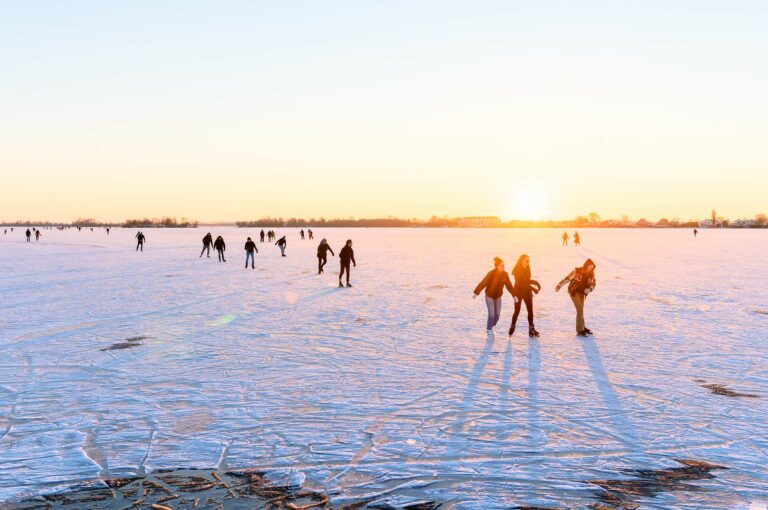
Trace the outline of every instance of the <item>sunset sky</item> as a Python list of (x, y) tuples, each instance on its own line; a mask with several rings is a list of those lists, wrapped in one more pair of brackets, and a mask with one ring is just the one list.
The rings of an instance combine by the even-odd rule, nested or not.
[(768, 1), (718, 1), (480, 1), (217, 2), (179, 1), (0, 1), (0, 186), (0, 220), (39, 219), (70, 221), (81, 216), (108, 220), (169, 215), (206, 221), (248, 219), (264, 216), (334, 217), (499, 215), (503, 218), (559, 219), (595, 211), (604, 216), (702, 218), (713, 208), (729, 218), (751, 217), (768, 209)]

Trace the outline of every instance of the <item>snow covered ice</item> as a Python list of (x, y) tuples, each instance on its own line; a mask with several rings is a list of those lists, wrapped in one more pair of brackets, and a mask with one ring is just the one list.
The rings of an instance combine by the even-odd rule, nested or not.
[[(334, 505), (374, 500), (396, 507), (419, 501), (441, 501), (443, 508), (488, 509), (516, 507), (584, 508), (601, 501), (607, 490), (593, 480), (634, 480), (638, 471), (681, 468), (678, 458), (726, 466), (681, 487), (674, 485), (634, 498), (644, 508), (765, 508), (768, 491), (768, 238), (765, 231), (705, 230), (695, 239), (689, 230), (583, 230), (581, 248), (560, 246), (560, 230), (316, 229), (314, 241), (300, 241), (297, 231), (275, 229), (288, 235), (287, 258), (273, 244), (259, 243), (255, 270), (243, 269), (245, 236), (257, 237), (257, 229), (212, 228), (147, 231), (145, 252), (135, 252), (134, 230), (44, 231), (40, 242), (24, 243), (23, 228), (0, 238), (0, 502), (109, 477), (139, 474), (162, 468), (258, 468), (330, 495)], [(533, 275), (544, 287), (534, 301), (539, 341), (527, 339), (524, 311), (511, 342), (507, 335), (513, 299), (507, 294), (494, 341), (486, 341), (484, 301), (471, 299), (472, 291), (498, 254), (510, 267), (523, 251), (531, 256)], [(597, 289), (587, 300), (585, 320), (596, 336), (582, 339), (574, 335), (574, 309), (566, 292), (554, 293), (555, 283), (589, 256), (597, 262)], [(346, 238), (353, 238), (358, 267), (352, 269), (352, 289), (337, 288), (338, 257), (330, 257), (325, 275), (316, 275), (315, 245), (325, 236), (337, 254)], [(227, 264), (198, 256), (207, 230), (227, 240)], [(720, 395), (709, 384), (755, 397)]]

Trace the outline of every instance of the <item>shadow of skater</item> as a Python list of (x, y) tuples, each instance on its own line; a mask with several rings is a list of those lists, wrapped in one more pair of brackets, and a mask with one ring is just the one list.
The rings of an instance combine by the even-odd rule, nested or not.
[(468, 423), (472, 419), (467, 419), (466, 415), (473, 410), (472, 408), (479, 383), (480, 383), (482, 374), (489, 361), (489, 357), (494, 341), (492, 337), (488, 337), (483, 350), (477, 360), (470, 376), (469, 381), (459, 408), (458, 415), (456, 420), (451, 428), (452, 433), (465, 432), (468, 427)]
[[(508, 340), (505, 352), (502, 373), (501, 387), (499, 400), (501, 414), (506, 417), (510, 411), (509, 406), (509, 391), (513, 359), (513, 345), (511, 339)], [(498, 435), (498, 439), (503, 441), (510, 435), (508, 431), (503, 431)]]
[(595, 383), (603, 401), (607, 414), (608, 420), (616, 432), (615, 437), (628, 446), (634, 449), (638, 449), (635, 427), (629, 419), (621, 403), (620, 399), (609, 380), (601, 360), (599, 349), (593, 338), (589, 337), (579, 337), (587, 363), (592, 373)]
[(528, 434), (528, 440), (530, 449), (535, 452), (542, 450), (546, 442), (543, 432), (540, 429), (540, 423), (538, 409), (539, 404), (538, 395), (538, 381), (541, 364), (540, 347), (539, 342), (534, 338), (530, 338), (528, 348), (528, 383), (527, 390), (528, 404), (527, 408)]

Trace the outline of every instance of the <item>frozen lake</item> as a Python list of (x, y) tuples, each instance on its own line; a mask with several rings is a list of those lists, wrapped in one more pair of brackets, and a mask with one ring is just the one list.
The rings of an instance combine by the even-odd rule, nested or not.
[[(134, 230), (44, 231), (40, 242), (23, 243), (23, 228), (0, 237), (0, 502), (49, 491), (60, 486), (165, 468), (256, 468), (299, 471), (307, 487), (327, 492), (336, 506), (363, 500), (389, 502), (395, 509), (416, 501), (441, 501), (445, 508), (499, 509), (520, 506), (563, 508), (605, 504), (612, 491), (589, 480), (648, 480), (650, 471), (680, 468), (679, 458), (726, 466), (684, 483), (665, 484), (630, 499), (644, 508), (766, 508), (768, 486), (768, 231), (702, 231), (696, 240), (689, 230), (583, 230), (581, 248), (560, 247), (561, 230), (316, 229), (314, 241), (300, 241), (297, 230), (277, 230), (288, 235), (287, 257), (281, 258), (276, 246), (260, 243), (255, 270), (244, 269), (243, 242), (257, 230), (213, 227), (187, 230), (148, 230), (145, 252), (135, 253)], [(531, 256), (533, 275), (545, 288), (534, 300), (539, 341), (527, 339), (524, 314), (511, 341), (507, 337), (513, 301), (507, 294), (495, 341), (486, 341), (484, 301), (471, 299), (472, 290), (499, 255), (510, 268), (523, 251)], [(566, 292), (554, 293), (554, 284), (588, 256), (597, 262), (597, 289), (587, 300), (586, 319), (596, 336), (584, 339), (574, 336), (574, 310)], [(315, 245), (325, 236), (337, 254), (346, 238), (353, 238), (358, 267), (352, 272), (353, 289), (337, 289), (338, 257), (330, 257), (326, 275), (316, 275)], [(228, 241), (228, 263), (199, 257), (202, 237), (208, 230)], [(711, 383), (759, 398), (713, 394)]]

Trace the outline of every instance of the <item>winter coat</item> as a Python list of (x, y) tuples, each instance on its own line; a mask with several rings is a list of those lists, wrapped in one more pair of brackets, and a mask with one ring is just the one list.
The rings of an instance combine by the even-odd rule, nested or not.
[(474, 290), (474, 294), (478, 295), (484, 288), (486, 296), (494, 299), (502, 297), (505, 286), (511, 295), (515, 295), (514, 288), (510, 280), (509, 274), (505, 271), (500, 272), (495, 269), (488, 272), (487, 274)]

